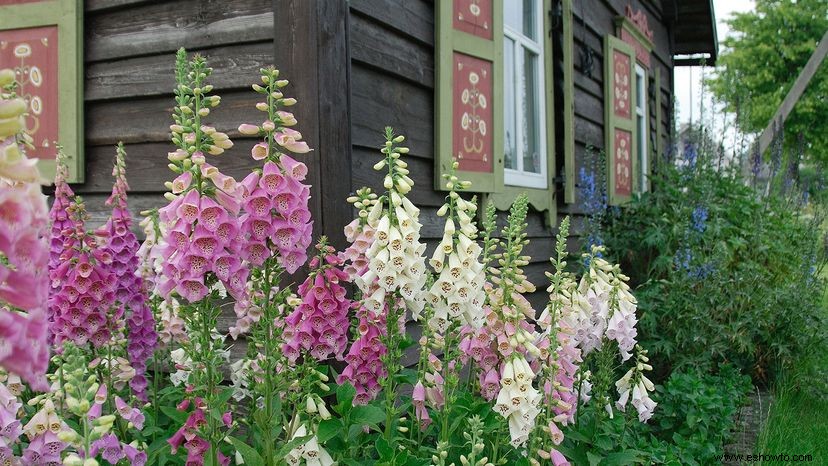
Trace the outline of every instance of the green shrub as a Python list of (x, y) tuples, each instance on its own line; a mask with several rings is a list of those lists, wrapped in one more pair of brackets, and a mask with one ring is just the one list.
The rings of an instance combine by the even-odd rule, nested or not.
[(798, 358), (821, 347), (825, 340), (825, 322), (821, 307), (824, 285), (820, 272), (824, 263), (819, 230), (820, 219), (812, 206), (804, 209), (801, 195), (794, 195), (791, 182), (777, 181), (770, 195), (761, 197), (736, 169), (722, 168), (722, 161), (688, 143), (679, 163), (661, 163), (651, 180), (652, 189), (607, 217), (603, 239), (638, 289), (641, 341), (651, 352), (662, 379), (676, 368), (692, 368), (709, 371), (724, 363), (731, 363), (759, 382), (767, 382), (778, 369), (792, 366)]

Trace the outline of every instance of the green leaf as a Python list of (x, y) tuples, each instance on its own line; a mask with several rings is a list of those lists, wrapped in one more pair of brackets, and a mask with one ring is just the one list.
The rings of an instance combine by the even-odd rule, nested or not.
[(394, 456), (394, 451), (388, 443), (383, 437), (378, 437), (375, 443), (376, 449), (380, 456), (380, 460), (388, 461), (393, 460)]
[(625, 450), (625, 451), (608, 454), (605, 459), (605, 464), (608, 466), (624, 466), (639, 463), (640, 461), (640, 452), (636, 450)]
[(317, 434), (318, 442), (321, 444), (332, 438), (341, 432), (344, 426), (340, 419), (329, 419), (321, 421), (317, 430)]
[(337, 398), (337, 405), (334, 409), (341, 415), (345, 415), (351, 409), (356, 392), (355, 388), (349, 383), (347, 382), (337, 386), (336, 392)]
[(591, 452), (587, 452), (587, 457), (590, 466), (597, 466), (602, 461), (603, 457), (599, 455), (595, 454)]
[(264, 460), (257, 450), (245, 443), (241, 440), (232, 436), (228, 436), (227, 438), (234, 447), (241, 455), (247, 465), (252, 466), (264, 466)]
[(162, 412), (174, 421), (179, 424), (184, 424), (189, 416), (188, 413), (180, 411), (172, 407), (168, 406), (161, 406), (160, 409)]
[(364, 406), (358, 406), (352, 409), (350, 420), (353, 424), (362, 425), (369, 425), (373, 426), (378, 424), (386, 419), (386, 415), (385, 411), (378, 407), (373, 405), (368, 405)]

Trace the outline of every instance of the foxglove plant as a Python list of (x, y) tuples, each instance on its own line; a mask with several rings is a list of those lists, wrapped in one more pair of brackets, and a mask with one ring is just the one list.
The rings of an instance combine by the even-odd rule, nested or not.
[[(355, 281), (363, 293), (363, 305), (376, 316), (385, 310), (386, 334), (381, 338), (388, 352), (381, 358), (388, 374), (380, 383), (386, 395), (386, 437), (389, 441), (397, 414), (395, 403), (397, 375), (401, 368), (400, 363), (401, 354), (400, 343), (404, 339), (406, 311), (418, 317), (424, 307), (424, 286), (426, 282), (425, 257), (425, 244), (420, 242), (419, 210), (406, 196), (413, 187), (413, 181), (408, 175), (407, 163), (400, 159), (402, 155), (408, 153), (408, 148), (396, 146), (404, 141), (404, 136), (396, 136), (391, 128), (387, 127), (385, 133), (386, 141), (381, 150), (385, 158), (373, 166), (376, 171), (387, 169), (383, 184), (386, 191), (371, 209), (367, 217), (369, 225), (375, 230), (374, 241), (366, 253), (369, 260), (369, 270)], [(369, 296), (365, 292), (373, 289), (375, 280), (380, 284)]]
[(308, 206), (310, 187), (302, 183), (308, 172), (304, 163), (294, 160), (288, 153), (305, 154), (311, 150), (300, 133), (290, 127), (296, 125), (297, 121), (293, 114), (281, 109), (294, 105), (297, 100), (284, 97), (281, 90), (289, 84), (288, 80), (279, 79), (279, 71), (271, 67), (261, 69), (262, 85), (254, 84), (252, 89), (265, 97), (265, 101), (258, 103), (256, 108), (267, 114), (261, 125), (243, 124), (238, 128), (241, 134), (262, 136), (264, 140), (254, 146), (251, 153), (254, 160), (263, 161), (263, 166), (246, 177), (242, 183), (244, 200), (243, 204), (244, 212), (240, 219), (242, 231), (246, 241), (242, 256), (254, 265), (259, 265), (274, 254), (280, 266), (293, 275), (307, 260), (307, 249), (310, 244), (313, 224)]
[(346, 289), (340, 284), (347, 281), (348, 275), (341, 269), (342, 259), (337, 256), (333, 247), (327, 244), (327, 238), (323, 236), (317, 245), (318, 254), (310, 262), (311, 273), (299, 287), (298, 292), (303, 302), (285, 318), (286, 329), (283, 335), (285, 341), (282, 350), (291, 362), (295, 362), (302, 350), (318, 361), (323, 361), (333, 356), (341, 360), (348, 340), (349, 312), (352, 303), (346, 298)]
[[(424, 381), (428, 386), (432, 407), (440, 410), (440, 429), (439, 442), (449, 442), (450, 410), (455, 401), (455, 390), (459, 382), (459, 336), (461, 328), (480, 330), (486, 318), (483, 306), (486, 299), (483, 287), (486, 280), (484, 265), (480, 262), (481, 248), (477, 241), (477, 227), (473, 222), (477, 209), (476, 200), (466, 201), (459, 194), (471, 186), (469, 181), (460, 181), (454, 173), (460, 164), (453, 162), (452, 173), (444, 175), (449, 193), (444, 204), (437, 212), (438, 216), (446, 217), (443, 237), (429, 262), (437, 276), (425, 298), (430, 306), (426, 324), (431, 334), (433, 348), (443, 355), (444, 364), (434, 364), (437, 358), (431, 354), (429, 365), (433, 372), (426, 374), (421, 369), (419, 387)], [(423, 408), (419, 407), (418, 419), (428, 415)]]
[(229, 411), (218, 389), (223, 377), (219, 369), (223, 361), (224, 348), (223, 338), (214, 338), (220, 307), (213, 305), (225, 288), (238, 302), (247, 299), (247, 281), (250, 269), (239, 260), (243, 244), (238, 217), (240, 208), (238, 184), (233, 179), (207, 163), (205, 154), (217, 156), (233, 145), (227, 136), (202, 121), (219, 103), (221, 98), (210, 94), (214, 86), (205, 83), (211, 72), (203, 57), (196, 55), (188, 62), (185, 50), (180, 49), (176, 58), (176, 104), (171, 139), (178, 149), (168, 155), (170, 169), (179, 175), (174, 181), (167, 183), (169, 204), (158, 210), (159, 219), (163, 226), (165, 247), (160, 251), (164, 261), (162, 275), (158, 277), (157, 288), (163, 298), (180, 297), (180, 314), (190, 335), (181, 347), (194, 364), (187, 381), (187, 391), (192, 400), (199, 400), (191, 416), (207, 411), (204, 421), (195, 423), (200, 441), (193, 445), (188, 458), (192, 463), (225, 464), (230, 460), (219, 451), (227, 426), (221, 417)]
[(0, 343), (0, 367), (19, 375), (35, 389), (42, 390), (46, 388), (44, 376), (48, 363), (48, 272), (47, 205), (39, 185), (41, 179), (34, 160), (27, 158), (21, 146), (29, 140), (23, 131), (23, 114), (26, 108), (25, 102), (13, 93), (14, 73), (10, 70), (0, 70)]
[(529, 257), (521, 254), (526, 243), (525, 221), (528, 210), (528, 197), (520, 195), (510, 209), (507, 226), (502, 231), (502, 238), (496, 242), (501, 245), (500, 252), (484, 257), (487, 264), (489, 259), (496, 261), (500, 268), (489, 267), (491, 283), (486, 285), (489, 309), (486, 320), (485, 333), (489, 345), (493, 347), (500, 362), (499, 382), (500, 388), (495, 400), (494, 410), (507, 420), (512, 444), (515, 448), (523, 446), (529, 438), (540, 410), (541, 393), (533, 385), (536, 373), (528, 362), (541, 357), (541, 351), (535, 344), (538, 339), (532, 323), (536, 313), (522, 293), (531, 293), (536, 289), (527, 279), (521, 267), (528, 264)]
[[(337, 381), (341, 384), (347, 381), (355, 387), (356, 393), (353, 402), (358, 405), (364, 405), (376, 397), (381, 390), (379, 380), (388, 375), (381, 359), (388, 353), (383, 338), (387, 335), (385, 304), (379, 313), (366, 308), (361, 299), (355, 299), (353, 305), (357, 320), (357, 325), (354, 340), (345, 358), (348, 363)], [(375, 237), (375, 231), (368, 222), (368, 214), (379, 201), (376, 194), (369, 188), (361, 188), (355, 195), (348, 198), (348, 202), (358, 209), (358, 217), (344, 228), (346, 239), (352, 244), (340, 255), (349, 262), (343, 269), (354, 283), (369, 271), (369, 259), (366, 254), (372, 245)], [(370, 284), (360, 280), (361, 285), (357, 291), (358, 297), (371, 296), (379, 287), (378, 278), (374, 278)]]
[(556, 257), (551, 259), (555, 273), (545, 272), (551, 283), (547, 290), (549, 294), (549, 302), (537, 321), (542, 333), (540, 348), (542, 353), (540, 370), (538, 376), (543, 382), (543, 400), (538, 422), (547, 435), (534, 436), (531, 451), (533, 464), (540, 464), (540, 460), (551, 460), (556, 465), (568, 464), (564, 456), (556, 447), (562, 443), (564, 436), (561, 427), (573, 423), (578, 402), (575, 381), (581, 361), (581, 352), (575, 339), (575, 329), (585, 314), (577, 301), (573, 301), (572, 297), (577, 295), (577, 284), (572, 273), (566, 271), (567, 241), (570, 222), (567, 216), (561, 223), (556, 239)]
[(108, 345), (113, 335), (121, 331), (123, 309), (116, 305), (115, 294), (117, 283), (114, 279), (110, 266), (112, 259), (111, 254), (100, 246), (94, 237), (85, 230), (87, 215), (83, 201), (76, 196), (67, 209), (73, 228), (64, 230), (65, 243), (60, 265), (50, 272), (52, 291), (49, 302), (53, 314), (52, 331), (57, 345), (61, 345), (65, 341), (70, 341), (79, 346), (85, 346), (90, 342), (96, 349)]
[(131, 378), (130, 385), (134, 394), (143, 401), (147, 401), (146, 389), (148, 384), (146, 374), (147, 361), (152, 355), (157, 339), (153, 314), (147, 302), (146, 289), (143, 278), (139, 273), (138, 241), (131, 229), (132, 217), (127, 205), (127, 193), (128, 187), (125, 170), (125, 151), (122, 143), (117, 148), (115, 164), (113, 170), (114, 184), (112, 193), (107, 202), (113, 209), (111, 216), (99, 232), (102, 239), (102, 246), (112, 257), (111, 269), (117, 284), (115, 295), (119, 304), (124, 307), (128, 326), (127, 339), (127, 347), (130, 364), (135, 371), (135, 376)]

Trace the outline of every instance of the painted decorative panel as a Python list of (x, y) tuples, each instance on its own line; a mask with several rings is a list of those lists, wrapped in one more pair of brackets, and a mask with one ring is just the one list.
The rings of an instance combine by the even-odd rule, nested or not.
[(614, 186), (614, 195), (627, 197), (631, 195), (632, 191), (632, 159), (631, 155), (632, 143), (632, 133), (628, 131), (616, 128), (614, 131), (613, 154), (612, 160), (614, 164), (613, 173), (615, 181)]
[(492, 0), (453, 0), (453, 28), (460, 31), (489, 40), (492, 40)]
[(613, 106), (615, 115), (619, 117), (627, 119), (631, 118), (631, 105), (632, 107), (630, 74), (631, 62), (630, 56), (617, 50), (613, 50)]
[(83, 131), (82, 30), (83, 2), (76, 0), (0, 0), (0, 68), (10, 68), (15, 70), (18, 85), (17, 92), (28, 104), (28, 116), (26, 120), (26, 130), (34, 138), (34, 149), (29, 149), (30, 155), (39, 159), (39, 168), (45, 179), (53, 178), (56, 167), (56, 142), (64, 147), (69, 172), (68, 178), (71, 183), (82, 182), (84, 177)]
[(620, 38), (625, 42), (631, 45), (635, 50), (636, 60), (649, 69), (650, 65), (650, 49), (634, 36), (629, 30), (622, 28), (620, 32)]
[(28, 115), (26, 119), (26, 132), (33, 138), (34, 148), (29, 150), (29, 156), (45, 160), (54, 160), (56, 155), (55, 143), (58, 139), (58, 110), (59, 106), (58, 95), (58, 32), (56, 26), (0, 31), (0, 69), (14, 69), (18, 83), (17, 94), (25, 100), (28, 106)]
[(492, 62), (456, 52), (454, 53), (453, 98), (453, 119), (452, 144), (454, 156), (460, 165), (460, 170), (478, 172), (491, 172), (493, 167), (492, 158), (493, 139), (492, 134), (492, 95), (493, 91)]
[(608, 200), (610, 205), (622, 205), (631, 199), (636, 179), (635, 173), (637, 161), (633, 155), (636, 154), (635, 117), (632, 107), (636, 100), (634, 80), (635, 49), (619, 38), (608, 34), (605, 38), (604, 73), (605, 95), (605, 148), (607, 159)]

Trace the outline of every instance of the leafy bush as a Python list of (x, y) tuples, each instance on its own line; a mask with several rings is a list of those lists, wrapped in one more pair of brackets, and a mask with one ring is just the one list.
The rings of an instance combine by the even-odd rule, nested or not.
[(770, 195), (761, 197), (736, 169), (726, 167), (702, 146), (687, 143), (680, 161), (660, 164), (652, 179), (652, 191), (635, 198), (621, 214), (608, 215), (604, 241), (636, 283), (641, 309), (641, 338), (651, 350), (663, 377), (679, 366), (708, 370), (730, 361), (758, 381), (766, 382), (778, 369), (793, 365), (801, 355), (813, 350), (825, 341), (825, 324), (820, 305), (825, 285), (820, 275), (824, 262), (818, 226), (822, 218), (793, 193), (792, 182), (776, 181)]

